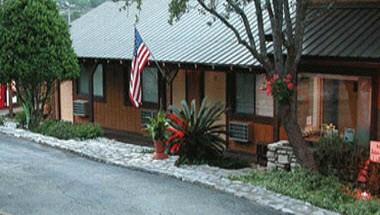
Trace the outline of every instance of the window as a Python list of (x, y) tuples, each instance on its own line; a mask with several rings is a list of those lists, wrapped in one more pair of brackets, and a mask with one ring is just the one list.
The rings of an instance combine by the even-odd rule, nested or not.
[(159, 102), (159, 89), (158, 82), (159, 84), (158, 70), (155, 68), (145, 68), (143, 73), (142, 74), (142, 101), (144, 106), (144, 103), (153, 104), (158, 104)]
[(266, 82), (266, 78), (265, 74), (258, 74), (260, 75), (256, 75), (256, 103), (255, 107), (256, 113), (257, 116), (272, 117), (273, 117), (274, 110), (273, 97), (270, 95), (268, 96), (265, 90), (262, 89), (265, 87)]
[[(104, 78), (103, 65), (99, 64), (96, 69), (94, 76), (93, 85), (94, 89), (93, 90), (94, 96), (99, 97), (104, 97)], [(90, 71), (86, 70), (84, 66), (81, 67), (80, 77), (78, 81), (78, 94), (80, 95), (87, 96), (89, 91), (88, 92), (89, 85)]]
[(344, 137), (346, 130), (352, 130), (356, 131), (357, 137), (363, 140), (369, 137), (371, 100), (371, 82), (370, 78), (353, 76), (331, 75), (307, 74), (301, 74), (298, 79), (298, 86), (297, 97), (298, 101), (297, 108), (298, 119), (301, 127), (308, 135), (319, 135), (322, 130), (321, 128), (323, 124), (332, 124), (336, 126), (340, 136)]
[(236, 72), (235, 81), (235, 100), (234, 109), (235, 113), (246, 114), (254, 114), (255, 107), (253, 106), (255, 105), (254, 101), (255, 101), (254, 95), (255, 87), (255, 74), (237, 73)]

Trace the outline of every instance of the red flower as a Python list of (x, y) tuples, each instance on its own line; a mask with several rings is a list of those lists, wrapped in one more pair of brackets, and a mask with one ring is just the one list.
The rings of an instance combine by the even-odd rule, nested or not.
[(168, 114), (167, 118), (174, 123), (182, 127), (186, 126), (185, 125), (182, 119), (177, 116), (178, 115), (172, 114)]
[(266, 86), (266, 90), (267, 96), (270, 96), (272, 93), (272, 83), (269, 81), (267, 81)]
[(289, 82), (292, 81), (293, 78), (291, 74), (289, 73), (285, 76), (285, 80), (288, 80)]
[(180, 148), (180, 144), (179, 143), (175, 143), (171, 146), (170, 151), (170, 153), (174, 154), (178, 152)]
[(293, 90), (295, 87), (295, 85), (291, 82), (290, 81), (287, 85), (287, 87), (289, 90)]
[(278, 80), (279, 79), (279, 75), (278, 74), (274, 74), (272, 77), (272, 82), (274, 82)]

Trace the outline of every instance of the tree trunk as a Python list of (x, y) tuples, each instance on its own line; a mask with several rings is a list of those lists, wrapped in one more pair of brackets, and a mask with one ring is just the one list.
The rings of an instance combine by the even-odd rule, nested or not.
[(292, 105), (288, 104), (279, 104), (279, 113), (282, 125), (283, 125), (288, 136), (289, 142), (292, 146), (295, 154), (301, 166), (314, 171), (318, 169), (314, 159), (314, 155), (312, 151), (308, 146), (303, 138), (301, 130), (297, 122), (297, 118), (296, 111), (292, 109)]

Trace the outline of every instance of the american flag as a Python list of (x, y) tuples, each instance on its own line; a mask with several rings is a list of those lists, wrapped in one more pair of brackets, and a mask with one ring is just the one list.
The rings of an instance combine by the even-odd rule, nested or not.
[(137, 108), (141, 106), (142, 102), (141, 103), (142, 98), (141, 87), (141, 74), (144, 70), (145, 67), (149, 60), (150, 55), (151, 57), (151, 52), (143, 41), (141, 36), (137, 29), (135, 27), (135, 40), (134, 49), (131, 68), (130, 75), (129, 94), (131, 102)]

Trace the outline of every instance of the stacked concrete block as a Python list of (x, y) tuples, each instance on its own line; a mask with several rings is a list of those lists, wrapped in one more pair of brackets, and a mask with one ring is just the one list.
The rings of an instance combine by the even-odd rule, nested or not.
[(268, 145), (267, 158), (268, 160), (267, 165), (267, 169), (271, 170), (275, 170), (279, 169), (286, 170), (288, 171), (293, 170), (300, 166), (297, 161), (296, 157), (295, 157), (293, 149), (290, 145), (288, 141), (281, 141)]

